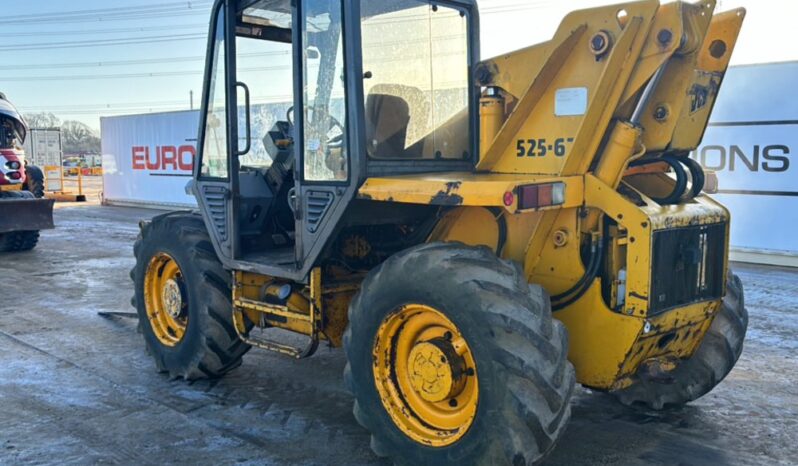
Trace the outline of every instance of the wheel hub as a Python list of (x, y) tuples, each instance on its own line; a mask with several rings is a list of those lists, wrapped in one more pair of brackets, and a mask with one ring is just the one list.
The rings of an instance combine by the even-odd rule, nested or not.
[(177, 262), (168, 254), (164, 252), (153, 254), (144, 276), (143, 296), (145, 309), (152, 331), (159, 342), (165, 346), (172, 347), (177, 345), (182, 340), (188, 326), (189, 314), (189, 296), (186, 291), (183, 275)]
[(162, 297), (165, 310), (169, 315), (171, 317), (175, 319), (182, 317), (184, 308), (182, 294), (180, 286), (176, 279), (172, 278), (165, 281), (162, 292)]
[(397, 308), (385, 318), (377, 331), (373, 351), (374, 383), (384, 407), (398, 428), (410, 438), (428, 447), (444, 447), (455, 443), (468, 431), (476, 416), (479, 397), (479, 383), (475, 359), (463, 335), (455, 324), (442, 312), (428, 305), (416, 303), (409, 303)]
[(465, 380), (465, 362), (456, 352), (451, 343), (444, 339), (434, 339), (429, 341), (417, 343), (410, 352), (407, 365), (411, 384), (416, 393), (423, 399), (430, 402), (439, 402), (455, 397), (462, 391)]

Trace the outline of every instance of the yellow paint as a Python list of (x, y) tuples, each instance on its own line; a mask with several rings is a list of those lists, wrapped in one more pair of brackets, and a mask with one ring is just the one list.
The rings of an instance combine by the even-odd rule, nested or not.
[(484, 151), (480, 156), (485, 156), (484, 152), (491, 145), (499, 131), (504, 121), (505, 102), (503, 98), (498, 96), (483, 96), (480, 101), (480, 148)]
[(620, 389), (628, 385), (642, 362), (652, 359), (679, 359), (691, 356), (704, 337), (720, 305), (719, 301), (710, 301), (690, 305), (647, 319), (648, 327), (644, 326), (643, 330), (628, 353), (611, 389)]
[(144, 304), (149, 323), (158, 341), (165, 346), (173, 347), (181, 342), (186, 330), (189, 318), (187, 297), (183, 293), (183, 277), (179, 266), (175, 260), (168, 254), (161, 252), (152, 257), (145, 273), (143, 290), (144, 294)]
[(384, 407), (397, 427), (407, 436), (417, 442), (432, 447), (443, 447), (455, 443), (468, 431), (476, 415), (479, 397), (477, 367), (470, 348), (455, 324), (439, 311), (426, 305), (410, 303), (397, 309), (385, 318), (376, 335), (373, 351), (373, 370), (374, 382)]
[[(629, 57), (637, 55), (646, 41), (648, 29), (657, 11), (658, 1), (646, 1), (574, 12), (566, 17), (552, 40), (535, 48), (535, 54), (530, 50), (518, 51), (519, 56), (528, 59), (519, 60), (503, 57), (487, 61), (483, 66), (496, 70), (494, 81), (485, 84), (503, 87), (514, 75), (530, 84), (522, 94), (515, 94), (520, 100), (486, 155), (480, 162), (477, 170), (508, 173), (571, 174), (584, 173), (601, 143), (604, 131), (611, 118), (635, 64)], [(558, 90), (573, 88), (586, 89), (589, 101), (582, 115), (559, 116), (554, 113)], [(564, 156), (518, 157), (516, 142), (530, 139), (545, 140), (547, 147), (564, 138), (574, 140), (567, 144)], [(608, 32), (613, 41), (608, 52), (597, 59), (589, 47), (591, 38), (602, 31)], [(628, 20), (623, 28), (616, 18), (620, 9), (627, 10)]]
[(424, 401), (435, 403), (442, 402), (461, 392), (466, 378), (464, 373), (459, 378), (455, 376), (455, 369), (447, 359), (446, 353), (436, 344), (426, 341), (414, 345), (408, 357), (408, 372), (410, 379), (410, 384), (415, 391)]
[[(714, 16), (709, 26), (704, 42), (699, 51), (693, 81), (698, 85), (709, 88), (720, 84), (729, 64), (745, 15), (745, 9), (735, 9)], [(671, 146), (678, 149), (691, 150), (699, 144), (703, 135), (717, 96), (717, 93), (707, 93), (707, 103), (697, 111), (693, 111), (689, 104), (684, 106), (674, 130)], [(725, 53), (719, 54), (720, 48), (725, 48)], [(720, 57), (714, 57), (713, 52)]]
[[(593, 174), (597, 179), (614, 188), (617, 187), (630, 162), (634, 157), (643, 155), (646, 149), (640, 145), (641, 129), (629, 123), (621, 121), (616, 123), (611, 132), (607, 143), (602, 153), (597, 166)], [(581, 226), (584, 231), (594, 231), (599, 219), (599, 211), (593, 210)]]
[(678, 2), (664, 4), (660, 6), (652, 23), (648, 30), (648, 37), (642, 49), (622, 95), (620, 101), (619, 109), (616, 113), (616, 117), (628, 117), (631, 113), (636, 97), (657, 69), (670, 58), (680, 45), (680, 41), (671, 39), (665, 46), (655, 38), (656, 34), (663, 30), (670, 30), (672, 38), (679, 38), (683, 36), (684, 29), (681, 19), (680, 7)]
[[(702, 38), (706, 35), (715, 6), (715, 0), (704, 0), (694, 4), (676, 2), (672, 8), (678, 10), (677, 17), (682, 18), (682, 26), (688, 40), (670, 57), (662, 80), (649, 104), (643, 114), (641, 124), (646, 130), (643, 136), (643, 144), (651, 151), (663, 150), (669, 147), (683, 110), (691, 105), (691, 93), (696, 83), (696, 69), (699, 49), (698, 45), (703, 42)], [(665, 119), (657, 119), (654, 114), (659, 107), (667, 109)], [(714, 99), (714, 95), (708, 95), (710, 108)]]
[(474, 207), (465, 207), (451, 210), (440, 220), (427, 241), (432, 242), (438, 241), (455, 242), (461, 242), (474, 246), (485, 246), (498, 252), (499, 240), (499, 219), (486, 208)]
[(236, 271), (233, 289), (233, 313), (236, 329), (244, 340), (250, 340), (244, 319), (261, 328), (280, 328), (304, 335), (311, 336), (317, 333), (319, 338), (328, 340), (334, 347), (341, 347), (342, 337), (348, 322), (347, 312), (349, 303), (358, 289), (363, 276), (329, 277), (329, 281), (322, 282), (321, 272), (319, 268), (314, 274), (311, 285), (293, 284), (294, 291), (283, 304), (278, 302), (277, 293), (282, 286), (290, 283), (286, 281), (279, 281), (271, 277), (248, 272)]
[(303, 349), (264, 339), (251, 337), (244, 319), (261, 328), (281, 328), (308, 336), (312, 342), (317, 342), (321, 335), (323, 318), (322, 311), (321, 270), (317, 267), (311, 271), (309, 285), (302, 290), (298, 284), (292, 284), (294, 290), (283, 303), (276, 299), (277, 290), (288, 282), (278, 281), (271, 277), (240, 271), (234, 272), (233, 299), (233, 323), (240, 339), (251, 345), (285, 354), (297, 358), (302, 357)]
[(517, 199), (509, 206), (505, 206), (504, 197), (507, 192), (515, 193), (519, 186), (560, 182), (565, 184), (565, 201), (563, 205), (539, 208), (535, 210), (547, 210), (577, 206), (582, 204), (583, 178), (580, 176), (562, 177), (498, 174), (478, 174), (462, 172), (421, 175), (412, 175), (378, 178), (368, 178), (357, 194), (361, 199), (405, 203), (462, 206), (502, 207), (511, 212), (518, 212)]
[(556, 313), (555, 317), (567, 326), (569, 337), (569, 359), (574, 366), (579, 383), (596, 388), (609, 389), (616, 381), (624, 361), (644, 327), (644, 317), (622, 315), (607, 309), (602, 300), (600, 283), (596, 281), (585, 296), (574, 305)]

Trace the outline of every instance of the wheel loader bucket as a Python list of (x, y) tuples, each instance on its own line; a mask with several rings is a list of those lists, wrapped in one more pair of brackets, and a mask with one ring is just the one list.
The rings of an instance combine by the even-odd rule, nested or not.
[(53, 206), (55, 201), (51, 199), (31, 199), (21, 198), (19, 199), (4, 199), (0, 200), (0, 233), (6, 233), (16, 231), (33, 231), (54, 228), (53, 215)]

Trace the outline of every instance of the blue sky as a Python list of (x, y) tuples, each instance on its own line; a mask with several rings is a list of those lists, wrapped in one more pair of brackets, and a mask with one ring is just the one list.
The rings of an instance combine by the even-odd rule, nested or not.
[[(128, 0), (112, 2), (96, 0), (74, 0), (67, 2), (48, 0), (31, 0), (24, 2), (14, 1), (12, 7), (5, 9), (7, 16), (36, 15), (40, 17), (20, 18), (6, 23), (0, 18), (0, 33), (4, 39), (0, 45), (5, 66), (0, 81), (0, 89), (24, 111), (51, 111), (63, 119), (78, 119), (98, 128), (98, 114), (129, 113), (189, 107), (189, 90), (194, 90), (198, 102), (202, 86), (202, 71), (210, 6), (209, 0), (185, 1), (165, 0), (158, 3), (151, 0)], [(125, 16), (119, 17), (119, 11), (96, 12), (78, 17), (65, 16), (62, 21), (51, 21), (49, 15), (53, 13), (108, 9), (120, 7), (146, 7), (140, 10), (125, 10)], [(133, 44), (119, 44), (120, 41), (140, 41)], [(98, 45), (103, 42), (117, 41), (112, 45)], [(177, 76), (158, 76), (164, 73), (175, 73)], [(27, 49), (13, 50), (15, 44)], [(121, 65), (120, 60), (135, 63)], [(136, 77), (118, 77), (132, 74)]]
[[(68, 2), (57, 0), (0, 0), (5, 15), (0, 20), (0, 52), (3, 58), (3, 71), (0, 75), (0, 89), (24, 112), (50, 111), (63, 119), (78, 119), (97, 129), (100, 115), (128, 114), (189, 108), (189, 92), (193, 90), (196, 107), (202, 88), (202, 69), (211, 0), (116, 0), (72, 0)], [(568, 10), (610, 3), (606, 0), (482, 0), (480, 5), (483, 12), (482, 47), (485, 56), (491, 56), (548, 39)], [(798, 2), (783, 0), (720, 0), (721, 10), (745, 6), (748, 10), (748, 16), (733, 63), (752, 63), (798, 59), (798, 46), (784, 40), (798, 11)]]

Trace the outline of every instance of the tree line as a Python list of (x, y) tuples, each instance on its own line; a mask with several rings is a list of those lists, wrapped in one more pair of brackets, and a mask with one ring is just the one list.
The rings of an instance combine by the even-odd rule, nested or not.
[(71, 120), (62, 121), (52, 113), (37, 113), (25, 114), (24, 117), (30, 128), (60, 128), (62, 140), (62, 150), (65, 155), (80, 154), (99, 154), (101, 151), (101, 139), (92, 128), (82, 122)]

